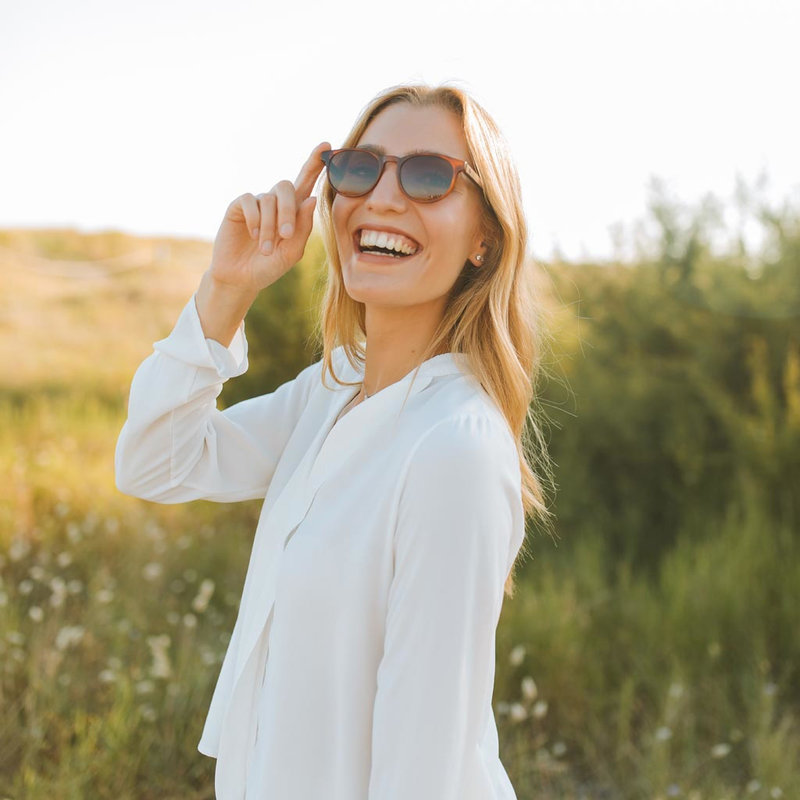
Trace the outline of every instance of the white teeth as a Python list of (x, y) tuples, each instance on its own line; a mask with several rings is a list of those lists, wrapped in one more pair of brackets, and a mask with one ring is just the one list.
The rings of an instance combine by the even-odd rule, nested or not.
[(417, 248), (406, 239), (399, 235), (365, 229), (362, 229), (360, 239), (361, 248), (369, 246), (380, 247), (394, 250), (407, 255), (412, 255), (417, 252)]

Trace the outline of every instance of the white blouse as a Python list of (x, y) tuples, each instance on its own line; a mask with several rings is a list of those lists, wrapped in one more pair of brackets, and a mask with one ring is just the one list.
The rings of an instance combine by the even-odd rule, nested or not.
[[(492, 703), (495, 663), (495, 634), (504, 596), (504, 583), (524, 538), (524, 518), (517, 448), (503, 415), (468, 369), (465, 355), (448, 353), (437, 356), (335, 419), (361, 388), (321, 384), (321, 359), (272, 392), (219, 411), (215, 405), (224, 381), (247, 370), (247, 345), (242, 324), (229, 348), (205, 339), (192, 297), (169, 337), (159, 341), (133, 377), (127, 419), (116, 446), (116, 482), (122, 492), (164, 504), (202, 499), (227, 502), (264, 497), (238, 613), (197, 749), (216, 759), (215, 786), (218, 800), (515, 800), (515, 793), (501, 761)], [(350, 382), (362, 379), (339, 346), (333, 353), (337, 376)]]

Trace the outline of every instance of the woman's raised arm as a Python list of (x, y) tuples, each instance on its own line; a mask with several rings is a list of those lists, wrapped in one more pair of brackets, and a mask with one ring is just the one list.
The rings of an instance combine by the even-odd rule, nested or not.
[(244, 316), (260, 290), (272, 284), (300, 260), (311, 231), (315, 198), (309, 195), (324, 164), (318, 155), (330, 145), (325, 141), (316, 147), (301, 169), (295, 182), (281, 181), (267, 194), (240, 196), (229, 205), (214, 244), (211, 264), (169, 336), (154, 345), (154, 352), (139, 366), (132, 383), (126, 420), (116, 445), (115, 476), (120, 491), (156, 502), (174, 503), (197, 499), (236, 501), (264, 496), (282, 452), (306, 404), (314, 380), (319, 378), (320, 362), (307, 367), (298, 376), (272, 392), (219, 411), (215, 405), (224, 381), (247, 370), (247, 344), (244, 334)]

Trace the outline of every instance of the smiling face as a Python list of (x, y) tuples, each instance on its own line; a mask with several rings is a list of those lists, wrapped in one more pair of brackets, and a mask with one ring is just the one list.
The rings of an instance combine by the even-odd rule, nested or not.
[[(377, 185), (365, 196), (352, 198), (337, 194), (332, 204), (332, 218), (346, 291), (354, 300), (373, 306), (404, 308), (429, 305), (434, 313), (442, 314), (447, 295), (468, 259), (478, 264), (474, 256), (486, 253), (479, 228), (481, 191), (464, 173), (458, 175), (453, 191), (442, 199), (431, 203), (418, 203), (405, 196), (399, 185), (396, 163), (387, 163)], [(458, 116), (453, 112), (437, 106), (418, 107), (400, 101), (384, 109), (371, 121), (356, 146), (375, 146), (390, 155), (403, 156), (414, 150), (424, 150), (467, 160), (467, 146)], [(363, 254), (360, 249), (363, 228), (374, 230), (386, 229), (406, 236), (404, 251), (416, 249), (412, 256), (398, 257)], [(369, 236), (366, 243), (376, 243)]]

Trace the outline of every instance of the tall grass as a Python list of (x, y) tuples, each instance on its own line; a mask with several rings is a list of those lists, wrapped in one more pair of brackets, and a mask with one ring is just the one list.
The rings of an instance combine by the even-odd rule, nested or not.
[[(124, 414), (120, 403), (70, 393), (60, 396), (0, 398), (0, 467), (5, 478), (0, 491), (0, 798), (212, 798), (214, 762), (195, 751), (211, 693), (234, 621), (259, 504), (159, 506), (120, 496), (113, 484), (113, 446)], [(797, 705), (800, 562), (792, 532), (771, 520), (764, 498), (743, 496), (739, 507), (713, 520), (698, 520), (683, 530), (656, 574), (639, 574), (627, 563), (608, 563), (601, 529), (595, 535), (534, 545), (535, 557), (522, 568), (516, 598), (506, 601), (498, 634), (495, 710), (501, 736), (501, 754), (521, 800), (568, 798), (800, 798), (800, 734)]]
[[(502, 632), (503, 652), (514, 646), (524, 648), (524, 658), (515, 668), (499, 670), (498, 693), (512, 698), (526, 675), (534, 679), (539, 710), (517, 724), (517, 733), (537, 742), (544, 762), (550, 764), (555, 749), (575, 772), (594, 786), (596, 796), (644, 798), (800, 797), (800, 727), (797, 714), (800, 613), (800, 553), (792, 531), (775, 523), (754, 498), (744, 498), (742, 507), (706, 524), (700, 520), (680, 533), (678, 543), (663, 560), (656, 576), (636, 573), (628, 562), (607, 564), (601, 531), (553, 549), (546, 545), (526, 569), (518, 597), (505, 609)], [(512, 768), (524, 777), (525, 797), (541, 797), (549, 779), (540, 767), (520, 759)]]

